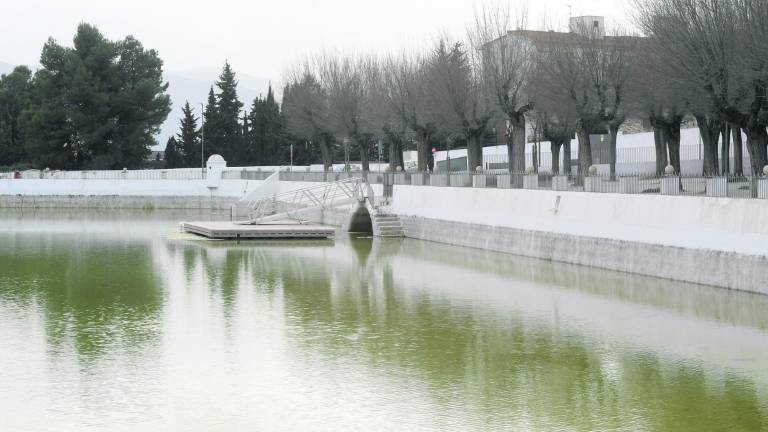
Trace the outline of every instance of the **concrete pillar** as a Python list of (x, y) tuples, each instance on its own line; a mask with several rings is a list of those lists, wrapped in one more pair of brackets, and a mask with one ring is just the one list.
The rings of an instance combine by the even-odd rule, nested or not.
[(475, 188), (486, 188), (487, 186), (487, 176), (484, 174), (478, 173), (480, 174), (474, 174), (472, 178), (472, 186)]
[(538, 189), (539, 183), (539, 181), (538, 174), (526, 174), (523, 178), (523, 188), (526, 189)]
[(757, 194), (758, 198), (764, 199), (768, 199), (768, 178), (760, 178), (762, 179), (758, 179), (758, 187)]
[(706, 195), (712, 197), (727, 197), (727, 188), (728, 186), (726, 177), (712, 177), (706, 179)]
[(426, 185), (425, 180), (425, 175), (422, 171), (417, 173), (412, 173), (411, 176), (411, 185), (418, 186), (422, 186)]
[(666, 176), (661, 179), (661, 187), (660, 187), (662, 195), (681, 195), (680, 186), (680, 176)]
[(624, 194), (636, 194), (640, 193), (640, 183), (638, 177), (620, 177), (619, 182), (620, 192)]
[(436, 186), (441, 187), (448, 186), (448, 181), (449, 179), (448, 174), (444, 173), (439, 173), (437, 174), (433, 173), (430, 177), (430, 185), (432, 186)]
[(566, 191), (569, 189), (569, 185), (568, 176), (562, 175), (556, 175), (552, 177), (552, 189), (556, 191)]
[(504, 189), (510, 189), (511, 187), (511, 175), (509, 174), (500, 174), (496, 176), (497, 182), (497, 188)]
[(472, 187), (472, 181), (471, 174), (467, 173), (451, 173), (450, 176), (450, 186), (457, 187)]
[(597, 176), (584, 176), (584, 188), (585, 192), (600, 192), (600, 186), (602, 181), (601, 177)]

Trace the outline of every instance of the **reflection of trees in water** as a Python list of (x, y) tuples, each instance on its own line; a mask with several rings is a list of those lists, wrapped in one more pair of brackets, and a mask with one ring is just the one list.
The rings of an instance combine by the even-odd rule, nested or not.
[[(622, 428), (657, 430), (760, 430), (768, 424), (768, 408), (761, 404), (755, 382), (733, 376), (715, 380), (700, 365), (661, 360), (656, 353), (640, 353), (603, 346), (598, 341), (552, 323), (524, 321), (515, 315), (505, 316), (471, 305), (461, 306), (444, 294), (425, 289), (414, 293), (395, 287), (397, 270), (392, 258), (404, 256), (416, 263), (439, 262), (448, 266), (477, 270), (510, 278), (560, 286), (640, 304), (647, 304), (707, 317), (730, 315), (741, 301), (703, 288), (639, 277), (418, 242), (371, 244), (370, 240), (358, 240), (346, 245), (313, 249), (262, 246), (231, 248), (211, 257), (211, 248), (198, 249), (213, 291), (235, 300), (237, 285), (250, 286), (271, 296), (282, 293), (289, 339), (299, 348), (319, 353), (331, 360), (339, 358), (356, 359), (375, 372), (392, 377), (415, 377), (448, 412), (473, 415), (480, 424), (518, 426), (549, 430), (562, 427), (583, 430)], [(691, 290), (727, 303), (711, 310), (709, 298), (702, 305), (689, 299)], [(351, 248), (351, 253), (333, 255), (336, 248)], [(224, 307), (231, 308), (233, 302), (224, 302)]]
[[(294, 257), (287, 251), (274, 255), (261, 255), (266, 270), (282, 281), (287, 318), (298, 327), (290, 340), (306, 349), (320, 350), (330, 357), (349, 356), (360, 359), (371, 368), (392, 375), (415, 373), (426, 384), (435, 400), (457, 409), (470, 408), (490, 424), (520, 424), (523, 413), (535, 428), (548, 429), (563, 427), (587, 430), (633, 426), (659, 430), (759, 430), (768, 419), (768, 408), (761, 406), (754, 383), (734, 376), (726, 376), (724, 388), (713, 388), (712, 379), (700, 366), (661, 361), (656, 354), (623, 351), (599, 346), (599, 342), (546, 323), (523, 322), (514, 316), (502, 317), (486, 311), (457, 307), (455, 303), (428, 292), (410, 293), (395, 288), (393, 275), (398, 271), (383, 258), (371, 273), (358, 273), (359, 263)], [(578, 289), (612, 281), (603, 296), (621, 291), (628, 275), (588, 276), (586, 270), (577, 283)], [(512, 271), (535, 279), (548, 278), (547, 264), (530, 260)], [(408, 257), (418, 261), (446, 258), (432, 249), (428, 257), (412, 252)], [(452, 250), (457, 266), (474, 266), (474, 262)], [(653, 286), (647, 280), (630, 284), (630, 290), (641, 290)], [(560, 274), (553, 281), (571, 280), (572, 275)]]
[(0, 251), (0, 302), (38, 302), (44, 313), (49, 346), (56, 347), (72, 342), (80, 355), (86, 358), (96, 358), (117, 347), (128, 353), (140, 351), (157, 340), (160, 330), (159, 325), (162, 295), (150, 254), (149, 246), (135, 243), (97, 242), (71, 236), (18, 236)]

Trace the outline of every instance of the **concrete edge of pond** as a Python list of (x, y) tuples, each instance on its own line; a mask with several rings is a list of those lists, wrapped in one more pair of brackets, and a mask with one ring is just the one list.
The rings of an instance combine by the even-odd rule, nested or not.
[(570, 235), (566, 234), (473, 224), (433, 219), (400, 216), (406, 230), (406, 237), (515, 255), (617, 271), (757, 293), (768, 295), (768, 257), (713, 250), (685, 248), (657, 244)]

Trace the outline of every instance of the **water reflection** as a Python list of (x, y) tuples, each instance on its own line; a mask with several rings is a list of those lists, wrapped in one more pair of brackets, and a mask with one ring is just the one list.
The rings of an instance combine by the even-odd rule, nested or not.
[(128, 351), (140, 350), (157, 339), (162, 300), (162, 294), (149, 251), (143, 246), (95, 240), (74, 240), (68, 236), (60, 237), (47, 235), (33, 236), (16, 236), (0, 234), (0, 241), (4, 246), (0, 252), (0, 301), (6, 304), (13, 303), (20, 307), (38, 307), (45, 316), (46, 330), (51, 351), (55, 353), (62, 345), (72, 343), (83, 359), (97, 357), (118, 346)]
[[(75, 429), (296, 430), (763, 430), (768, 428), (768, 297), (413, 241), (339, 238), (336, 242), (275, 243), (181, 242), (163, 238), (182, 217), (157, 214), (112, 214), (96, 217), (6, 216), (0, 240), (11, 246), (0, 252), (0, 382), (8, 384), (0, 396), (0, 406), (20, 412), (7, 427), (47, 431), (49, 424)], [(80, 368), (62, 367), (77, 357)], [(35, 352), (40, 335), (44, 341), (40, 356)]]
[[(487, 254), (416, 242), (376, 242), (351, 240), (352, 255), (333, 247), (323, 252), (274, 248), (268, 252), (252, 250), (238, 257), (259, 262), (261, 271), (282, 284), (290, 339), (302, 351), (321, 351), (326, 359), (354, 358), (371, 370), (424, 383), (445, 416), (477, 426), (544, 429), (611, 430), (623, 428), (630, 430), (760, 430), (765, 424), (768, 411), (756, 388), (766, 381), (755, 383), (730, 365), (705, 365), (696, 358), (669, 358), (669, 353), (654, 351), (666, 346), (633, 346), (632, 341), (625, 347), (595, 337), (575, 322), (552, 322), (501, 312), (448, 298), (438, 285), (458, 283), (450, 289), (477, 290), (463, 280), (439, 277), (439, 271), (430, 272), (416, 292), (405, 292), (395, 283), (401, 259), (414, 265), (403, 270), (409, 279), (419, 267), (430, 270), (429, 263), (439, 263), (445, 272), (449, 268), (476, 273), (508, 276), (496, 284), (483, 280), (484, 287), (506, 291), (500, 294), (514, 303), (516, 285), (523, 281), (554, 285), (559, 289), (636, 303), (633, 307), (652, 305), (716, 321), (742, 321), (762, 330), (765, 314), (758, 313), (764, 298), (614, 273), (598, 273), (584, 268)], [(369, 259), (358, 252), (373, 247), (377, 263), (362, 273), (357, 272)], [(696, 324), (687, 323), (690, 338), (698, 336)], [(759, 333), (753, 343), (766, 342), (766, 334)], [(758, 357), (766, 353), (764, 347), (754, 347)], [(752, 358), (762, 368), (764, 357)], [(643, 316), (654, 320), (655, 310)], [(425, 246), (430, 252), (427, 259), (423, 255)]]

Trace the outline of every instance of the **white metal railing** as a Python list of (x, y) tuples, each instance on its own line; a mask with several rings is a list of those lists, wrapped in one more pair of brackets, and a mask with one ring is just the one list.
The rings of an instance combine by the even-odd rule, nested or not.
[(313, 211), (337, 207), (363, 201), (367, 198), (373, 201), (373, 192), (371, 186), (361, 178), (355, 177), (332, 182), (324, 183), (277, 194), (248, 203), (250, 213), (247, 224), (257, 224), (282, 219), (301, 220), (301, 216)]

